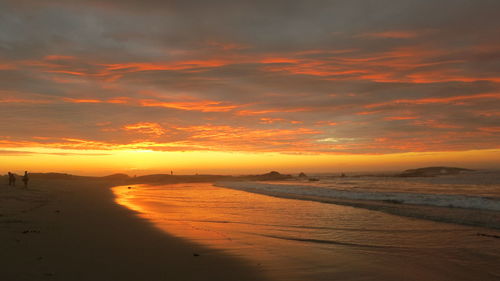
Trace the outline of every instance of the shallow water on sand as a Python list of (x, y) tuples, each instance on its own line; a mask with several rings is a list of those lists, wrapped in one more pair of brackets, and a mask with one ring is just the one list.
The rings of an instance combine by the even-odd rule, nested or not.
[(472, 280), (500, 280), (500, 239), (476, 234), (500, 235), (500, 231), (400, 217), (379, 212), (343, 206), (308, 201), (284, 199), (223, 188), (215, 187), (208, 183), (188, 183), (158, 186), (138, 185), (130, 189), (126, 186), (113, 188), (117, 202), (136, 211), (168, 233), (191, 240), (199, 244), (224, 251), (228, 254), (243, 258), (276, 280)]

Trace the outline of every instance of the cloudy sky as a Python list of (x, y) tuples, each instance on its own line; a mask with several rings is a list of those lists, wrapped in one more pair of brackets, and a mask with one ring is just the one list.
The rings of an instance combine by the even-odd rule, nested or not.
[[(486, 167), (499, 163), (500, 155), (500, 2), (495, 0), (367, 0), (363, 1), (331, 0), (205, 1), (133, 0), (111, 1), (3, 0), (0, 4), (0, 158), (24, 167), (38, 155), (48, 155), (69, 165), (90, 155), (97, 163), (119, 152), (187, 153), (193, 166), (200, 155), (230, 153), (232, 162), (253, 155), (281, 155), (284, 159), (316, 156), (334, 162), (337, 157), (392, 157), (396, 155), (461, 155), (469, 152), (469, 161)], [(481, 161), (484, 155), (496, 155), (492, 159)]]

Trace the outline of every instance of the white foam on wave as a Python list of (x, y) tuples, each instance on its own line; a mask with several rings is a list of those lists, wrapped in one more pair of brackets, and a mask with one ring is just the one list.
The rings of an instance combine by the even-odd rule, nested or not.
[(331, 188), (325, 188), (308, 185), (275, 184), (256, 182), (221, 182), (216, 184), (217, 186), (247, 191), (256, 191), (289, 194), (303, 196), (313, 196), (336, 199), (360, 200), (387, 201), (403, 204), (422, 205), (471, 209), (477, 209), (495, 211), (500, 211), (500, 200), (497, 198), (493, 198), (474, 196), (443, 194), (426, 194), (414, 193), (392, 192), (380, 192), (358, 191), (342, 190)]

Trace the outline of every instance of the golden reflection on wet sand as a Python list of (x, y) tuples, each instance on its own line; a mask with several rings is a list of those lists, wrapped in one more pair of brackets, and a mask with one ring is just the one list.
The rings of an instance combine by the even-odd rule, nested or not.
[[(500, 244), (498, 240), (475, 235), (482, 229), (400, 217), (362, 209), (305, 201), (283, 199), (229, 189), (213, 187), (210, 183), (186, 184), (156, 186), (138, 185), (114, 187), (117, 203), (139, 212), (140, 216), (151, 221), (166, 232), (230, 254), (244, 258), (266, 271), (277, 280), (316, 280), (326, 278), (341, 278), (345, 280), (363, 280), (368, 276), (373, 280), (399, 280), (404, 275), (407, 280), (479, 280), (493, 280), (500, 275), (499, 270), (494, 267), (495, 261), (500, 261)], [(498, 234), (496, 230), (487, 232)]]

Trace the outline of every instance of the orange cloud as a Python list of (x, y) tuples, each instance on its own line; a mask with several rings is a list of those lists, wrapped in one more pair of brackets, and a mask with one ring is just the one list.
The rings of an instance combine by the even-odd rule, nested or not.
[(389, 117), (385, 117), (384, 120), (392, 121), (397, 120), (410, 120), (417, 119), (420, 117), (412, 116), (391, 116)]
[(46, 99), (36, 99), (16, 98), (10, 96), (17, 96), (22, 95), (22, 93), (14, 91), (15, 92), (8, 91), (4, 91), (0, 90), (0, 94), (8, 97), (0, 98), (0, 103), (10, 103), (31, 104), (46, 104), (54, 102), (52, 101), (54, 100)]
[(432, 119), (430, 120), (420, 120), (413, 122), (414, 125), (428, 127), (432, 128), (451, 129), (455, 129), (462, 128), (462, 127), (457, 125), (451, 124), (442, 123)]
[(159, 136), (163, 135), (167, 132), (166, 131), (161, 125), (157, 123), (147, 122), (144, 122), (140, 123), (130, 124), (123, 127), (124, 130), (138, 132), (143, 134)]
[[(366, 54), (346, 56), (341, 53), (336, 54), (323, 51), (325, 55), (330, 54), (329, 56), (321, 58), (297, 58), (298, 54), (290, 54), (292, 57), (279, 57), (271, 60), (268, 62), (285, 63), (288, 65), (266, 65), (263, 69), (267, 71), (278, 72), (287, 72), (292, 74), (307, 75), (323, 77), (328, 80), (369, 80), (377, 82), (400, 82), (413, 83), (413, 79), (405, 75), (401, 76), (401, 70), (412, 70), (423, 67), (436, 66), (446, 64), (463, 62), (459, 60), (450, 60), (429, 62), (425, 62), (426, 59), (446, 54), (446, 51), (435, 49), (411, 47), (404, 47), (373, 54)], [(267, 62), (265, 59), (260, 62)]]
[(477, 76), (473, 75), (469, 76), (465, 73), (461, 73), (455, 69), (439, 69), (435, 70), (410, 74), (406, 76), (407, 81), (413, 83), (418, 83), (422, 84), (442, 82), (468, 82), (466, 83), (481, 81), (488, 81), (498, 83), (500, 82), (500, 76)]
[(484, 117), (500, 117), (500, 111), (488, 112), (480, 111), (478, 112), (473, 112), (474, 114)]
[(299, 62), (299, 60), (290, 58), (282, 57), (276, 57), (274, 58), (265, 58), (260, 60), (259, 62), (265, 64), (273, 64), (290, 63), (294, 63), (294, 64)]
[(289, 120), (282, 118), (260, 118), (260, 123), (267, 124), (282, 123), (297, 124), (301, 124), (304, 122), (295, 120)]
[[(130, 62), (118, 63), (94, 62), (70, 56), (60, 55), (49, 55), (38, 61), (22, 61), (17, 65), (41, 68), (43, 72), (98, 79), (109, 82), (113, 82), (129, 73), (148, 71), (178, 71), (194, 73), (229, 65), (247, 63), (261, 65), (263, 71), (288, 73), (296, 75), (306, 75), (315, 76), (328, 80), (367, 80), (377, 82), (410, 83), (463, 82), (485, 81), (500, 82), (500, 77), (495, 75), (468, 73), (461, 67), (444, 68), (443, 65), (452, 64), (467, 63), (467, 58), (440, 59), (440, 57), (449, 55), (449, 50), (416, 46), (418, 47), (401, 47), (386, 51), (375, 53), (356, 53), (356, 49), (340, 50), (311, 50), (274, 54), (248, 55), (222, 52), (215, 55), (205, 56), (199, 55), (198, 59), (163, 62)], [(381, 36), (406, 37), (421, 33), (421, 31), (391, 31), (373, 34)], [(473, 50), (479, 53), (485, 48), (490, 51), (489, 47), (482, 46)], [(324, 55), (321, 57), (309, 57), (310, 54)], [(227, 46), (228, 49), (239, 49), (234, 46)], [(433, 70), (420, 70), (434, 66)], [(68, 80), (58, 80), (67, 84)], [(9, 68), (17, 64), (9, 64)]]
[(314, 108), (304, 107), (302, 108), (290, 108), (276, 109), (256, 110), (241, 110), (236, 112), (237, 115), (246, 116), (260, 115), (264, 114), (275, 113), (298, 112), (310, 111), (314, 110)]
[[(456, 56), (450, 58), (450, 53), (448, 49), (425, 46), (399, 47), (384, 51), (374, 53), (364, 52), (356, 49), (336, 50), (318, 50), (314, 49), (295, 52), (254, 54), (253, 55), (223, 52), (207, 55), (197, 54), (195, 59), (189, 60), (178, 60), (163, 62), (134, 62), (112, 63), (90, 61), (86, 59), (63, 55), (53, 54), (36, 61), (23, 61), (5, 64), (7, 68), (22, 66), (40, 68), (44, 72), (62, 75), (69, 75), (97, 79), (109, 82), (113, 82), (129, 73), (148, 71), (178, 71), (192, 73), (201, 72), (211, 68), (216, 68), (234, 64), (252, 64), (264, 71), (289, 73), (295, 75), (308, 75), (327, 80), (337, 80), (346, 81), (365, 80), (388, 83), (421, 83), (489, 81), (496, 83), (500, 83), (500, 77), (494, 73), (467, 72), (461, 64), (467, 64), (470, 56), (497, 51), (499, 46), (480, 45), (463, 50), (455, 50)], [(409, 38), (432, 32), (428, 30), (418, 31), (389, 31), (377, 33), (370, 33), (366, 36), (393, 38)], [(238, 45), (230, 44), (226, 46), (216, 41), (207, 42), (223, 50), (239, 50)], [(69, 80), (58, 80), (64, 84)], [(445, 66), (453, 63), (453, 67)]]
[(382, 112), (382, 110), (377, 110), (373, 111), (367, 111), (357, 112), (356, 115), (368, 115), (377, 114)]
[(445, 104), (468, 100), (485, 99), (500, 99), (500, 93), (484, 93), (480, 94), (470, 95), (457, 96), (438, 98), (409, 99), (402, 99), (379, 103), (365, 105), (364, 108), (374, 108), (386, 106), (391, 105), (399, 105), (406, 104), (415, 105), (430, 104), (441, 103)]
[(195, 111), (208, 112), (226, 112), (235, 109), (241, 106), (235, 105), (227, 105), (222, 102), (214, 101), (203, 100), (199, 101), (180, 101), (166, 102), (149, 99), (147, 100), (140, 100), (139, 103), (141, 106), (152, 107), (160, 107), (176, 109), (185, 110), (191, 111), (191, 110)]
[(81, 99), (67, 98), (63, 98), (64, 101), (74, 103), (106, 103), (106, 101), (94, 99)]
[(250, 151), (254, 150), (263, 151), (297, 151), (301, 146), (301, 150), (311, 146), (310, 141), (306, 136), (311, 135), (320, 134), (321, 131), (306, 128), (288, 129), (254, 129), (243, 127), (237, 127), (222, 125), (223, 126), (213, 125), (205, 125), (201, 126), (192, 126), (175, 128), (181, 131), (189, 132), (191, 135), (185, 142), (193, 145), (200, 144), (212, 148), (224, 149), (232, 151)]
[(141, 106), (148, 107), (159, 107), (176, 109), (190, 111), (213, 112), (226, 112), (242, 106), (243, 105), (232, 105), (226, 104), (222, 102), (206, 100), (195, 100), (192, 98), (185, 98), (185, 101), (164, 101), (152, 99), (133, 99), (125, 97), (116, 97), (118, 98), (107, 99), (109, 100), (91, 99), (83, 99), (67, 98), (63, 98), (63, 101), (73, 103), (98, 103), (121, 104), (125, 104)]
[(96, 76), (104, 76), (101, 74), (93, 74), (85, 72), (81, 72), (68, 70), (45, 70), (44, 72), (61, 74), (65, 74), (77, 76), (89, 76), (87, 77)]
[(324, 125), (332, 126), (336, 126), (340, 124), (338, 122), (324, 121), (318, 121), (320, 122), (316, 122), (315, 125), (323, 126)]
[[(464, 82), (468, 83), (480, 81), (500, 82), (500, 76), (484, 73), (468, 73), (462, 65), (468, 63), (468, 57), (460, 57), (459, 53), (455, 59), (440, 59), (450, 55), (449, 50), (426, 47), (399, 47), (391, 50), (378, 53), (368, 53), (355, 56), (335, 55), (319, 58), (302, 58), (297, 54), (292, 53), (287, 57), (283, 56), (263, 59), (258, 62), (264, 64), (263, 70), (273, 72), (284, 72), (297, 75), (304, 75), (317, 76), (327, 80), (366, 80), (387, 83), (413, 83), (417, 84), (428, 83), (457, 82)], [(446, 66), (453, 65), (453, 67)]]
[(207, 59), (205, 60), (195, 60), (181, 61), (170, 63), (144, 63), (140, 62), (134, 63), (109, 64), (105, 64), (106, 71), (121, 71), (126, 72), (147, 71), (170, 70), (184, 70), (196, 68), (209, 68), (218, 67), (229, 64), (231, 61), (219, 59)]
[(479, 128), (480, 131), (492, 133), (500, 133), (500, 126), (498, 127), (483, 127)]
[(0, 61), (0, 70), (8, 70), (15, 69), (17, 68), (15, 64), (7, 63), (1, 63)]
[(64, 138), (53, 138), (41, 137), (35, 138), (31, 141), (6, 139), (0, 140), (0, 147), (36, 147), (81, 150), (134, 150), (138, 149), (164, 151), (207, 150), (234, 151), (261, 151), (288, 152), (315, 149), (315, 145), (311, 144), (307, 136), (320, 134), (321, 131), (306, 128), (286, 129), (254, 129), (245, 127), (218, 125), (169, 126), (174, 134), (182, 134), (183, 140), (171, 141), (166, 133), (171, 131), (157, 123), (151, 122), (140, 122), (120, 127), (124, 131), (154, 137), (158, 141), (145, 141), (143, 136), (138, 136), (132, 140), (128, 137), (122, 141), (110, 142), (68, 137)]
[[(176, 71), (189, 71), (194, 72), (199, 71), (204, 68), (215, 68), (236, 62), (240, 62), (238, 58), (206, 58), (190, 60), (183, 60), (168, 62), (159, 62), (157, 63), (143, 62), (106, 63), (93, 61), (86, 59), (70, 56), (53, 54), (46, 56), (39, 60), (29, 60), (20, 61), (6, 65), (5, 68), (9, 68), (21, 66), (39, 69), (43, 72), (49, 73), (76, 76), (99, 79), (110, 82), (115, 81), (128, 73), (147, 71), (163, 71), (167, 70)], [(0, 68), (3, 68), (2, 64), (0, 64)], [(68, 81), (61, 80), (64, 83)]]
[(124, 97), (117, 97), (119, 98), (114, 98), (107, 100), (107, 103), (116, 104), (125, 104), (130, 102), (130, 98)]

